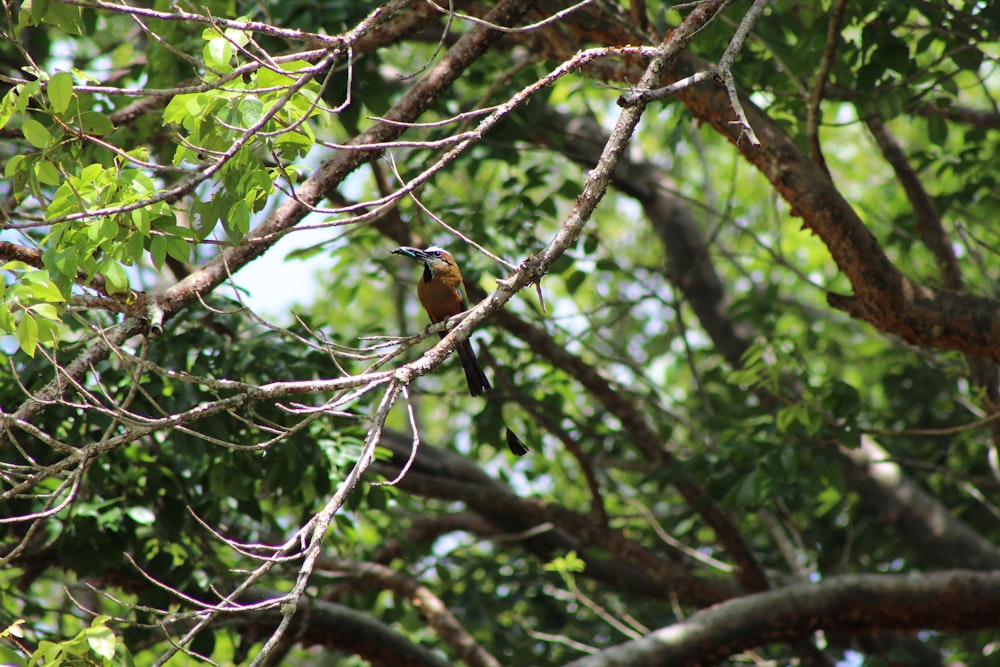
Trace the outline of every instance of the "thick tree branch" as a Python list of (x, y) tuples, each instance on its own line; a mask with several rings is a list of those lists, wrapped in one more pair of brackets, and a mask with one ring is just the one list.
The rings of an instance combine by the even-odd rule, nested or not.
[(958, 292), (963, 290), (964, 283), (960, 267), (951, 242), (931, 197), (924, 188), (917, 173), (911, 166), (903, 150), (881, 119), (874, 115), (869, 115), (864, 121), (887, 162), (891, 165), (897, 179), (905, 192), (914, 214), (915, 229), (921, 236), (925, 244), (932, 252), (937, 262), (944, 288), (950, 291)]
[(891, 522), (917, 552), (930, 561), (946, 566), (980, 570), (1000, 570), (1000, 549), (955, 516), (905, 474), (898, 464), (891, 461), (888, 453), (869, 437), (863, 435), (860, 447), (841, 452), (850, 463), (844, 467), (849, 484), (877, 511), (882, 520)]
[(957, 570), (914, 577), (907, 575), (850, 575), (828, 578), (816, 584), (802, 584), (739, 598), (698, 613), (679, 623), (665, 627), (642, 638), (569, 663), (565, 667), (651, 667), (668, 664), (690, 667), (714, 664), (737, 652), (781, 641), (807, 637), (816, 631), (853, 633), (893, 630), (914, 632), (927, 629), (964, 631), (1000, 627), (1000, 574)]
[[(829, 304), (915, 345), (958, 350), (1000, 361), (1000, 305), (993, 299), (967, 294), (936, 291), (916, 283), (902, 274), (888, 258), (877, 240), (819, 166), (795, 142), (779, 124), (747, 99), (742, 100), (749, 121), (763, 144), (759, 149), (741, 141), (741, 131), (733, 125), (734, 118), (725, 89), (705, 84), (680, 89), (675, 96), (702, 122), (706, 123), (737, 146), (746, 159), (760, 171), (790, 205), (792, 215), (802, 217), (804, 226), (819, 236), (854, 289), (854, 296), (829, 294)], [(579, 48), (575, 40), (582, 34), (601, 33), (603, 43), (629, 43), (642, 38), (614, 17), (602, 14), (600, 7), (594, 7), (584, 18), (573, 16), (572, 21), (586, 21), (586, 33), (563, 31), (545, 42), (552, 56), (559, 57), (561, 51)], [(683, 80), (709, 67), (691, 54), (683, 53), (673, 59), (657, 86)], [(593, 70), (598, 75), (622, 75), (621, 71)], [(638, 67), (632, 66), (626, 74), (633, 81), (638, 75)]]
[[(316, 644), (359, 656), (376, 665), (409, 665), (415, 667), (447, 667), (454, 664), (442, 658), (436, 653), (414, 642), (368, 613), (331, 602), (307, 598), (293, 618), (290, 636), (306, 645)], [(265, 634), (282, 619), (282, 610), (276, 606), (258, 611), (241, 612), (239, 624), (242, 632)], [(285, 593), (253, 587), (242, 596), (241, 603), (265, 602), (282, 598)]]

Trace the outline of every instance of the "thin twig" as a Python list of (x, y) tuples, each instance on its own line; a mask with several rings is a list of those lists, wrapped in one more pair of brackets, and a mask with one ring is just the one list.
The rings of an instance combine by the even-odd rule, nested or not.
[(814, 161), (829, 175), (829, 171), (822, 150), (819, 137), (819, 128), (822, 116), (820, 107), (823, 97), (823, 92), (838, 48), (840, 32), (846, 6), (848, 0), (838, 0), (831, 10), (826, 42), (808, 102), (807, 111), (806, 134), (809, 147)]

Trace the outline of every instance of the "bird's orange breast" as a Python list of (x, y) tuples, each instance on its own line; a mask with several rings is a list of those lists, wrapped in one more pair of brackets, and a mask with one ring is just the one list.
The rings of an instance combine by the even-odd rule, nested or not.
[(460, 280), (457, 284), (436, 276), (434, 280), (428, 282), (420, 281), (417, 290), (419, 300), (433, 323), (442, 321), (465, 310), (466, 306), (459, 290)]

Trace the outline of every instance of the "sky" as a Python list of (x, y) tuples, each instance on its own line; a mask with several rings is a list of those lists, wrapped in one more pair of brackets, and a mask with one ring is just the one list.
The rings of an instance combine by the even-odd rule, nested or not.
[(285, 258), (291, 251), (318, 243), (331, 237), (335, 230), (331, 228), (292, 233), (285, 236), (261, 257), (255, 260), (233, 276), (234, 282), (245, 290), (243, 297), (244, 303), (259, 315), (280, 326), (291, 323), (291, 311), (294, 304), (312, 304), (319, 288), (318, 275), (328, 262), (327, 253), (320, 253), (305, 260)]

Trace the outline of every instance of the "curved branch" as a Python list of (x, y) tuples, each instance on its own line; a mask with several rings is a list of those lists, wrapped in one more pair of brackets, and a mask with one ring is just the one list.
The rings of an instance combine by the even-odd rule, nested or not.
[[(910, 343), (926, 347), (952, 349), (1000, 361), (1000, 302), (977, 295), (937, 291), (910, 280), (887, 257), (878, 241), (819, 166), (776, 121), (743, 96), (743, 107), (762, 144), (758, 149), (741, 140), (742, 130), (733, 124), (734, 117), (726, 90), (704, 84), (681, 88), (675, 95), (699, 121), (707, 123), (736, 146), (743, 156), (760, 171), (791, 206), (791, 215), (803, 218), (803, 226), (819, 236), (854, 289), (853, 296), (829, 294), (830, 305)], [(606, 43), (633, 43), (642, 36), (596, 8), (587, 15), (586, 31), (566, 32), (547, 40), (546, 45), (553, 57), (580, 47), (576, 41), (599, 32)], [(686, 51), (673, 58), (656, 87), (678, 82), (706, 69), (708, 65)], [(605, 76), (622, 76), (622, 71), (605, 69), (593, 72)], [(633, 64), (625, 74), (629, 80), (636, 80), (639, 68)]]
[(846, 4), (846, 0), (837, 0), (835, 6), (831, 8), (826, 42), (808, 102), (806, 128), (807, 141), (813, 158), (828, 176), (829, 172), (822, 150), (819, 137), (819, 129), (822, 117), (821, 104), (828, 77), (834, 62), (834, 57), (837, 51)]
[(690, 667), (714, 664), (737, 652), (781, 641), (808, 637), (816, 631), (856, 633), (884, 630), (916, 631), (925, 629), (967, 631), (972, 629), (997, 627), (1000, 616), (1000, 573), (982, 573), (957, 570), (916, 577), (905, 575), (848, 575), (826, 579), (816, 584), (802, 584), (736, 599), (695, 614), (684, 621), (660, 629), (642, 638), (569, 663), (565, 667), (609, 667), (613, 666), (646, 667), (674, 664)]
[[(374, 618), (371, 614), (338, 604), (306, 597), (292, 620), (290, 635), (298, 642), (321, 645), (361, 656), (374, 664), (389, 665), (405, 664), (420, 667), (447, 667), (452, 664), (429, 649), (411, 641), (388, 625)], [(256, 629), (263, 633), (269, 632), (271, 627), (282, 620), (283, 612), (279, 607), (241, 613), (240, 626), (244, 633)], [(242, 603), (261, 603), (282, 598), (284, 593), (255, 587), (247, 591), (241, 598)]]

